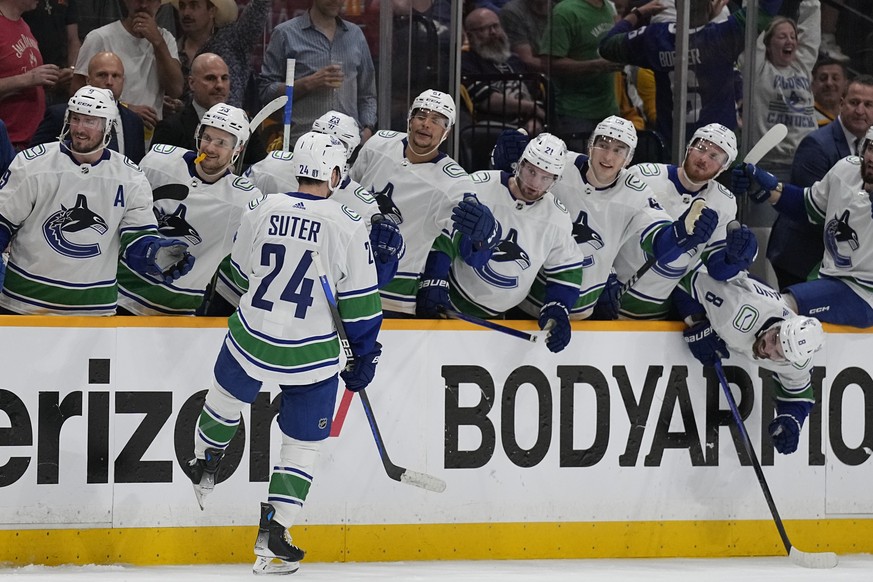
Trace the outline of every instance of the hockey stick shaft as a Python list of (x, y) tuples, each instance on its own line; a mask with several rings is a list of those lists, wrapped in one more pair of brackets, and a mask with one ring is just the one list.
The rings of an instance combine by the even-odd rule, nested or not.
[(346, 417), (352, 400), (354, 396), (354, 393), (346, 389), (343, 393), (340, 403), (331, 425), (330, 437), (336, 437), (340, 434)]
[(284, 108), (284, 117), (283, 122), (284, 126), (283, 137), (283, 151), (290, 151), (290, 133), (292, 121), (294, 76), (295, 72), (296, 59), (290, 58), (286, 60), (285, 94), (287, 98)]
[(267, 103), (252, 119), (249, 124), (250, 135), (248, 140), (238, 156), (235, 166), (235, 174), (241, 175), (247, 149), (251, 141), (251, 138), (257, 130), (264, 122), (267, 118), (280, 109), (285, 105), (287, 98), (284, 94)]
[(756, 164), (775, 147), (787, 136), (787, 127), (781, 123), (773, 126), (764, 134), (746, 155), (743, 160), (744, 163)]
[(525, 332), (487, 320), (473, 316), (448, 308), (442, 308), (441, 311), (451, 318), (462, 320), (476, 325), (490, 329), (531, 342), (537, 342), (537, 336), (529, 333)]

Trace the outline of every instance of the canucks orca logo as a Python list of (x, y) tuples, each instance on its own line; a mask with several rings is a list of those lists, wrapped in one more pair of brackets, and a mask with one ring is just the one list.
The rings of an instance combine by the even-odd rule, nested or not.
[(518, 286), (518, 277), (504, 275), (497, 272), (491, 267), (491, 262), (500, 263), (514, 262), (524, 271), (532, 265), (529, 256), (518, 243), (518, 234), (515, 228), (509, 230), (508, 235), (497, 244), (488, 263), (476, 269), (477, 274), (486, 282), (494, 286), (502, 288), (514, 288)]
[(848, 268), (852, 266), (852, 260), (850, 256), (841, 254), (840, 249), (842, 243), (844, 249), (847, 243), (850, 252), (856, 251), (860, 247), (857, 233), (849, 225), (849, 210), (845, 210), (839, 218), (835, 217), (826, 224), (824, 237), (825, 245), (835, 264), (839, 268)]
[[(577, 244), (580, 245), (587, 243), (596, 251), (604, 247), (604, 242), (601, 235), (588, 225), (588, 216), (585, 211), (581, 211), (573, 224), (572, 231), (572, 235)], [(594, 264), (594, 255), (586, 255), (583, 261), (583, 268), (590, 267)]]
[(399, 218), (399, 220), (394, 220), (399, 224), (402, 220), (402, 214), (399, 208), (393, 201), (393, 192), (394, 188), (393, 184), (389, 182), (386, 185), (383, 190), (372, 193), (377, 203), (380, 213), (387, 216), (395, 216)]
[(69, 209), (61, 205), (61, 210), (50, 215), (43, 224), (43, 232), (46, 240), (51, 247), (62, 255), (73, 258), (84, 259), (101, 255), (99, 243), (81, 244), (74, 243), (66, 239), (65, 233), (77, 233), (90, 228), (102, 236), (108, 229), (106, 222), (103, 218), (89, 209), (86, 196), (82, 194), (78, 194), (75, 206)]
[(186, 221), (186, 215), (187, 209), (184, 204), (180, 204), (174, 212), (170, 214), (165, 213), (162, 209), (156, 208), (152, 208), (157, 220), (159, 232), (167, 238), (183, 238), (194, 245), (198, 244), (203, 241), (197, 230)]

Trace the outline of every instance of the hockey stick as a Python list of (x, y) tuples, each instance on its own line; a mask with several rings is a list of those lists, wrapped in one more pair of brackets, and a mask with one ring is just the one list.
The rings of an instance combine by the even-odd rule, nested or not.
[(263, 123), (269, 117), (284, 106), (288, 97), (283, 95), (274, 99), (267, 104), (251, 119), (249, 124), (250, 134), (249, 139), (241, 151), (237, 159), (235, 166), (235, 173), (240, 176), (244, 160), (244, 158), (252, 136)]
[(728, 384), (722, 366), (721, 361), (717, 360), (714, 365), (716, 373), (736, 424), (745, 450), (752, 462), (757, 478), (786, 551), (792, 562), (803, 567), (820, 569), (836, 567), (838, 561), (836, 554), (829, 552), (803, 552), (792, 545), (786, 532), (751, 441)]
[(768, 130), (758, 141), (746, 155), (743, 160), (743, 163), (757, 164), (760, 160), (783, 140), (787, 135), (787, 127), (781, 123), (775, 125)]
[[(447, 484), (442, 480), (434, 476), (410, 470), (392, 463), (389, 457), (370, 402), (365, 389), (361, 389), (359, 393), (384, 469), (389, 477), (399, 482), (435, 492), (443, 492)], [(323, 292), (328, 303), (331, 316), (343, 349), (348, 361), (347, 366), (354, 362), (354, 355), (351, 349), (338, 308), (336, 301), (318, 251), (311, 251), (311, 256), (316, 268)]]
[(284, 125), (283, 140), (283, 151), (289, 151), (290, 143), (290, 132), (292, 121), (293, 93), (295, 67), (296, 63), (296, 59), (286, 59), (286, 88), (285, 92), (287, 99), (284, 106), (284, 117), (283, 121)]
[(339, 406), (331, 425), (330, 437), (336, 437), (340, 434), (352, 400), (354, 396), (354, 393), (346, 389), (343, 393)]
[(531, 342), (537, 342), (537, 336), (532, 334), (511, 328), (494, 322), (469, 315), (463, 313), (446, 307), (440, 307), (440, 311), (449, 317), (469, 322), (469, 323), (490, 329)]

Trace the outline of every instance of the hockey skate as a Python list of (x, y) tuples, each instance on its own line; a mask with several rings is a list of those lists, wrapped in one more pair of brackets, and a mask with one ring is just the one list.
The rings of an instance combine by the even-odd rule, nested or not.
[(192, 458), (183, 468), (186, 473), (192, 482), (196, 498), (201, 510), (204, 510), (205, 497), (214, 490), (217, 469), (220, 462), (224, 455), (224, 451), (216, 448), (208, 448), (205, 452), (205, 459)]
[(254, 549), (257, 558), (253, 566), (253, 574), (290, 574), (296, 572), (299, 567), (299, 561), (303, 559), (305, 552), (293, 544), (287, 529), (281, 524), (274, 520), (275, 510), (271, 504), (262, 502), (259, 529)]

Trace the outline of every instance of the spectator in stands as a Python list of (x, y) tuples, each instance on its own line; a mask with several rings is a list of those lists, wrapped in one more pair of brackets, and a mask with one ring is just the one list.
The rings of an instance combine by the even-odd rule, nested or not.
[(616, 13), (613, 4), (604, 0), (564, 0), (553, 8), (551, 26), (547, 27), (540, 48), (551, 72), (555, 95), (556, 133), (569, 137), (573, 134), (590, 134), (602, 118), (618, 113), (614, 74), (622, 68), (598, 55), (598, 42), (614, 21)]
[[(192, 97), (191, 102), (184, 106), (182, 110), (159, 122), (155, 129), (152, 142), (178, 146), (188, 150), (196, 151), (195, 133), (204, 114), (217, 103), (224, 103), (229, 93), (231, 84), (228, 66), (220, 56), (210, 53), (201, 53), (192, 61), (191, 72), (188, 78), (188, 84)], [(263, 159), (266, 155), (265, 149), (257, 134), (253, 134), (245, 150), (242, 163), (249, 165)]]
[(9, 138), (5, 123), (0, 118), (0, 176), (3, 175), (14, 157), (15, 157), (16, 153)]
[(80, 43), (78, 32), (78, 12), (76, 0), (47, 0), (38, 3), (35, 9), (27, 12), (23, 15), (39, 45), (44, 63), (57, 65), (60, 69), (57, 83), (46, 94), (47, 105), (66, 104), (69, 97), (70, 84), (78, 54)]
[[(688, 93), (685, 140), (689, 140), (697, 129), (710, 123), (719, 123), (734, 131), (737, 126), (736, 102), (732, 84), (725, 81), (734, 78), (734, 64), (744, 48), (745, 8), (733, 14), (723, 23), (710, 23), (716, 11), (722, 11), (722, 3), (708, 0), (690, 0), (690, 25), (693, 31), (689, 36), (689, 50), (698, 57), (689, 63), (687, 83)], [(662, 8), (661, 2), (653, 1), (633, 10), (613, 27), (600, 42), (600, 53), (605, 59), (652, 69), (655, 73), (657, 96), (657, 128), (668, 143), (672, 141), (673, 107), (672, 81), (675, 49), (675, 35), (671, 30), (674, 24), (663, 23), (651, 24), (640, 30), (635, 31)], [(758, 29), (765, 30), (782, 0), (759, 0)]]
[[(250, 115), (257, 112), (256, 83), (250, 61), (252, 46), (262, 36), (268, 12), (272, 4), (271, 0), (252, 0), (237, 20), (238, 7), (235, 0), (170, 0), (179, 11), (182, 35), (178, 39), (180, 61), (184, 78), (189, 77), (192, 60), (200, 53), (216, 53), (227, 63), (230, 74), (230, 90), (225, 103), (235, 106), (247, 108)], [(190, 95), (187, 86), (183, 93), (182, 101), (187, 102)], [(246, 100), (249, 87), (252, 92)]]
[(85, 84), (85, 70), (92, 57), (98, 52), (107, 51), (113, 52), (122, 60), (124, 67), (131, 75), (126, 82), (120, 99), (142, 118), (146, 131), (146, 140), (150, 140), (152, 131), (162, 116), (164, 94), (176, 99), (182, 94), (183, 80), (175, 40), (170, 32), (158, 26), (154, 19), (162, 0), (123, 0), (128, 13), (122, 20), (111, 23), (90, 32), (81, 47), (72, 86), (74, 91)]
[(372, 134), (376, 124), (376, 98), (375, 69), (361, 29), (356, 25), (339, 17), (343, 2), (339, 0), (313, 0), (310, 9), (300, 16), (281, 24), (274, 29), (265, 56), (259, 83), (261, 102), (266, 103), (285, 92), (286, 59), (296, 58), (294, 93), (294, 124), (291, 129), (291, 145), (301, 135), (307, 132), (315, 120), (328, 110), (336, 110), (355, 118), (362, 128), (362, 139), (365, 143)]
[(833, 121), (840, 112), (841, 103), (846, 92), (848, 81), (845, 65), (828, 57), (818, 59), (812, 71), (812, 90), (814, 98), (815, 116), (818, 127), (824, 126)]
[[(867, 131), (873, 123), (873, 76), (863, 75), (852, 80), (842, 101), (836, 121), (807, 135), (797, 148), (792, 168), (791, 183), (801, 187), (807, 187), (824, 178), (828, 171), (842, 158), (859, 153), (859, 147)], [(797, 220), (781, 213), (774, 222), (766, 256), (771, 262), (781, 289), (805, 281), (813, 274), (824, 253), (823, 230), (821, 225)]]
[(0, 0), (0, 79), (0, 117), (6, 124), (10, 140), (17, 151), (26, 148), (45, 110), (45, 89), (53, 87), (60, 79), (57, 65), (44, 63), (36, 41), (28, 25), (22, 17), (23, 13), (34, 8), (36, 0)]
[(501, 23), (510, 43), (510, 49), (530, 71), (543, 72), (547, 71), (540, 56), (540, 40), (542, 39), (549, 21), (550, 14), (554, 4), (554, 0), (509, 0), (499, 12)]
[[(117, 0), (76, 0), (79, 16), (78, 34), (81, 42), (93, 30), (122, 19), (126, 13), (121, 2)], [(155, 17), (159, 26), (170, 31), (175, 37), (176, 27), (176, 16), (174, 7), (168, 3), (161, 5)]]
[(524, 127), (531, 137), (541, 131), (545, 120), (545, 110), (543, 104), (535, 99), (527, 83), (517, 80), (496, 81), (476, 78), (485, 75), (506, 75), (526, 72), (523, 63), (510, 52), (508, 39), (502, 28), (498, 14), (487, 8), (476, 8), (464, 19), (464, 29), (470, 44), (470, 50), (462, 53), (462, 73), (467, 79), (467, 88), (473, 103), (475, 121), (492, 120), (503, 122), (513, 127)]
[[(654, 73), (649, 69), (639, 67), (631, 65), (625, 65), (620, 73), (616, 77), (616, 93), (618, 101), (620, 116), (633, 122), (637, 131), (655, 129), (656, 118)], [(628, 14), (634, 6), (645, 2), (627, 0), (613, 0), (618, 14), (622, 18)]]
[[(125, 74), (122, 62), (114, 53), (102, 52), (97, 54), (89, 61), (87, 83), (92, 86), (110, 90), (115, 98), (118, 112), (107, 148), (125, 155), (138, 164), (145, 154), (144, 131), (142, 119), (118, 100), (123, 90)], [(33, 145), (58, 141), (62, 130), (67, 108), (67, 103), (47, 107), (46, 113), (32, 140)]]

